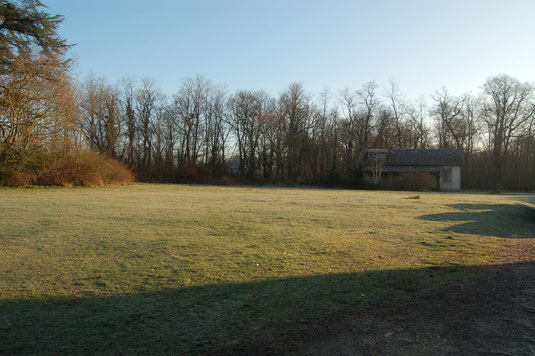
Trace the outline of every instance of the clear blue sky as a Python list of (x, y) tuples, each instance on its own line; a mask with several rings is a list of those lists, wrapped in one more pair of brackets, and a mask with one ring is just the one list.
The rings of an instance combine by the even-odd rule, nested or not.
[(201, 74), (217, 83), (226, 83), (229, 89), (264, 89), (275, 96), (292, 81), (301, 81), (309, 92), (317, 95), (325, 86), (336, 92), (346, 87), (357, 88), (367, 81), (374, 80), (385, 90), (389, 78), (395, 79), (410, 98), (431, 94), (444, 85), (454, 94), (477, 90), (488, 76), (505, 73), (524, 81), (535, 82), (535, 0), (443, 0), (340, 1), (332, 0), (189, 0), (44, 0), (49, 12), (58, 13), (66, 16), (59, 33), (71, 43), (77, 44), (71, 51), (78, 61), (76, 72), (83, 78), (91, 71), (113, 82), (127, 75), (154, 78), (163, 92), (170, 94), (176, 91), (181, 79)]

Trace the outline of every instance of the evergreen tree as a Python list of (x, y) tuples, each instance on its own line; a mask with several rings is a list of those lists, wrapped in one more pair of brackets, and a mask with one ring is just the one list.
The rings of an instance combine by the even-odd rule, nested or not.
[(0, 73), (3, 74), (13, 69), (13, 64), (18, 55), (22, 53), (30, 53), (35, 49), (56, 54), (62, 54), (68, 46), (65, 41), (58, 36), (57, 31), (57, 27), (64, 20), (60, 14), (53, 15), (41, 10), (46, 7), (40, 0), (0, 0)]

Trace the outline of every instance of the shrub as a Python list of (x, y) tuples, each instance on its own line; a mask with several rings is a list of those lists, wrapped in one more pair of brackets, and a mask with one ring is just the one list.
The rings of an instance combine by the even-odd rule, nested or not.
[(10, 153), (10, 159), (0, 167), (0, 184), (11, 186), (45, 185), (68, 186), (81, 186), (115, 184), (129, 184), (135, 181), (133, 173), (123, 164), (109, 157), (86, 150), (61, 151), (29, 150), (21, 150)]

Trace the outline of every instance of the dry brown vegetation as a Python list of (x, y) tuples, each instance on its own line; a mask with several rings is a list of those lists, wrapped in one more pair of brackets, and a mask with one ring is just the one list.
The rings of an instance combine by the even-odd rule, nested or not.
[(83, 186), (113, 184), (127, 184), (135, 182), (134, 176), (128, 167), (116, 160), (87, 150), (76, 150), (67, 152), (57, 151), (44, 151), (40, 150), (29, 154), (25, 153), (15, 165), (0, 167), (0, 184), (10, 186), (44, 185), (51, 186)]

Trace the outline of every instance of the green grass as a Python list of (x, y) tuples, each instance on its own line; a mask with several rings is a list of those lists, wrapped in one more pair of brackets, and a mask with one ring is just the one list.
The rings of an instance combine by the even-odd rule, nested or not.
[(70, 353), (74, 352), (111, 353), (122, 351), (130, 353), (207, 352), (226, 353), (277, 347), (305, 334), (326, 320), (365, 309), (377, 304), (409, 299), (432, 293), (475, 276), (481, 266), (503, 263), (501, 257), (521, 240), (526, 223), (533, 218), (534, 194), (505, 194), (423, 193), (420, 200), (405, 199), (411, 193), (339, 190), (157, 185), (141, 184), (121, 187), (49, 189), (0, 189), (0, 335), (0, 353)]

